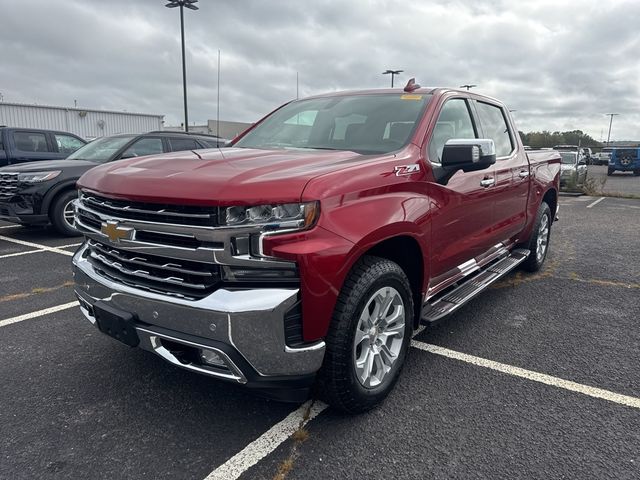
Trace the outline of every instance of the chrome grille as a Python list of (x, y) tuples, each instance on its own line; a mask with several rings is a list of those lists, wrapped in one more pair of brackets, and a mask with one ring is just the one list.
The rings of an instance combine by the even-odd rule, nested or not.
[(83, 193), (80, 200), (88, 207), (100, 213), (116, 217), (135, 220), (183, 225), (206, 226), (210, 227), (217, 226), (218, 211), (216, 207), (185, 206), (179, 205), (155, 204), (111, 199), (92, 194)]
[(122, 250), (94, 240), (88, 240), (88, 260), (98, 272), (114, 280), (127, 285), (159, 293), (175, 296), (182, 298), (195, 299), (201, 298), (211, 293), (217, 288), (220, 281), (220, 270), (219, 265), (181, 260), (173, 260), (157, 256)]
[(0, 173), (0, 200), (7, 200), (14, 196), (18, 190), (18, 173)]

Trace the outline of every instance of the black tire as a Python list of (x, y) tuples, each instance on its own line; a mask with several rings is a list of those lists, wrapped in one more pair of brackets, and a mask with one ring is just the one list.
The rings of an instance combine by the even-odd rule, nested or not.
[[(414, 321), (413, 298), (409, 281), (406, 275), (399, 265), (387, 259), (371, 256), (365, 256), (355, 265), (345, 283), (339, 296), (326, 339), (326, 351), (322, 367), (318, 374), (317, 387), (317, 396), (336, 409), (350, 413), (360, 413), (372, 409), (381, 403), (393, 388), (398, 378), (408, 352), (413, 331)], [(364, 308), (380, 289), (391, 286), (401, 297), (405, 313), (404, 331), (400, 348), (396, 359), (379, 385), (372, 387), (365, 387), (356, 375), (356, 355), (359, 349), (354, 344), (356, 331)]]
[(68, 207), (69, 203), (77, 198), (77, 193), (75, 189), (61, 193), (53, 202), (49, 214), (50, 220), (56, 231), (61, 234), (67, 236), (78, 236), (81, 234), (64, 219), (65, 211)]
[[(531, 235), (530, 239), (521, 246), (528, 249), (530, 249), (530, 253), (528, 257), (520, 266), (525, 270), (531, 272), (536, 272), (541, 269), (549, 250), (549, 243), (551, 232), (552, 221), (550, 208), (546, 202), (542, 202), (539, 208)], [(541, 226), (543, 223), (546, 216), (547, 227), (546, 240), (544, 251), (542, 256), (537, 255), (538, 241), (541, 234)]]
[(610, 167), (608, 167), (607, 174), (609, 176), (611, 176), (614, 172), (616, 170)]
[(640, 176), (640, 169), (637, 169), (633, 171), (634, 176)]

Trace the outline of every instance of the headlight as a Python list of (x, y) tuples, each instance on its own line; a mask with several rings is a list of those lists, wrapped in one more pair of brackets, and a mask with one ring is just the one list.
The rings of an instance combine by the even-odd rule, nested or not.
[(60, 175), (61, 171), (48, 171), (44, 172), (37, 172), (23, 173), (19, 173), (18, 178), (18, 182), (29, 183), (39, 183), (47, 181), (52, 179)]
[(289, 228), (300, 229), (308, 228), (313, 225), (319, 213), (319, 202), (307, 202), (305, 203), (297, 203), (274, 205), (260, 205), (248, 207), (240, 206), (232, 206), (225, 209), (221, 212), (221, 220), (228, 226), (257, 225), (263, 225), (266, 230), (272, 230)]

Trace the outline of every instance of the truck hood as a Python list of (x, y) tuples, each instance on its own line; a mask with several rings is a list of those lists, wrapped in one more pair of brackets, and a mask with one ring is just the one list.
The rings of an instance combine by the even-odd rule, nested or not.
[(20, 163), (0, 168), (0, 171), (5, 172), (36, 172), (60, 170), (79, 168), (83, 168), (85, 170), (99, 165), (98, 163), (82, 160), (69, 160), (64, 159), (60, 160), (39, 161)]
[(227, 148), (221, 150), (215, 149), (192, 152), (182, 152), (118, 161), (92, 169), (79, 179), (79, 186), (107, 196), (126, 198), (136, 201), (217, 206), (234, 204), (241, 205), (294, 202), (299, 200), (308, 181), (319, 175), (340, 169), (355, 163), (371, 161), (372, 156), (365, 156), (349, 151), (291, 150), (267, 150)]

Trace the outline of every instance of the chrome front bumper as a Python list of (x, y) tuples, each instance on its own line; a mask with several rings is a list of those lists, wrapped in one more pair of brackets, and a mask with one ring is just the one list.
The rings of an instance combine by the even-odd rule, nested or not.
[[(141, 348), (154, 352), (170, 362), (183, 368), (223, 379), (245, 384), (250, 377), (279, 377), (311, 375), (321, 367), (325, 350), (324, 342), (320, 341), (302, 348), (291, 348), (285, 344), (284, 315), (298, 300), (298, 288), (269, 288), (238, 290), (220, 289), (200, 300), (189, 300), (161, 295), (116, 283), (100, 275), (84, 257), (87, 248), (85, 244), (73, 256), (75, 288), (83, 313), (91, 323), (96, 324), (92, 312), (93, 305), (98, 301), (134, 315)], [(180, 361), (163, 344), (165, 340), (187, 346), (210, 349), (223, 357), (227, 368), (223, 371), (202, 365)]]

